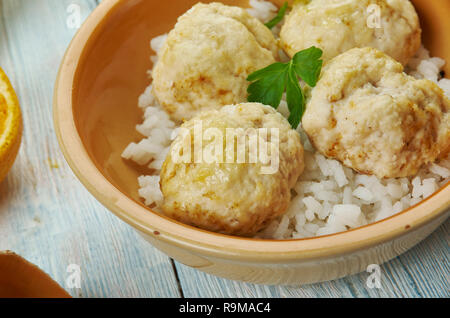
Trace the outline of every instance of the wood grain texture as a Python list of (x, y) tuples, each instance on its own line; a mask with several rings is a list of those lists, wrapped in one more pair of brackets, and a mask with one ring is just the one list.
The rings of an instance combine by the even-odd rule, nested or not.
[(76, 31), (67, 27), (68, 7), (72, 4), (79, 5), (83, 19), (94, 9), (98, 2), (93, 0), (0, 0), (0, 64), (10, 77), (20, 99), (25, 125), (23, 144), (17, 161), (6, 181), (0, 185), (0, 250), (11, 249), (39, 266), (65, 287), (65, 281), (68, 276), (66, 269), (69, 264), (81, 265), (82, 275), (81, 289), (67, 289), (75, 297), (321, 297), (450, 297), (449, 275), (450, 271), (448, 238), (449, 220), (426, 240), (405, 254), (382, 266), (382, 289), (370, 289), (365, 286), (369, 273), (363, 273), (335, 281), (299, 287), (261, 286), (230, 281), (205, 274), (177, 263), (174, 270), (170, 259), (153, 248), (129, 227), (111, 214), (94, 199), (75, 178), (62, 156), (53, 131), (52, 116), (52, 95), (57, 69), (67, 46)]

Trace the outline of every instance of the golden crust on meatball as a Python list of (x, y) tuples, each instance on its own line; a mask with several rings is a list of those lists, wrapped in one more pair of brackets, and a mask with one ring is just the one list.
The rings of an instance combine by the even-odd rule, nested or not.
[(156, 98), (171, 116), (176, 121), (188, 120), (201, 110), (210, 109), (218, 109), (222, 106), (246, 101), (248, 84), (247, 79), (248, 75), (275, 62), (278, 55), (278, 48), (272, 32), (257, 19), (248, 14), (245, 9), (228, 6), (218, 3), (205, 4), (199, 3), (180, 17), (175, 27), (170, 33), (161, 51), (153, 72), (153, 92)]
[(344, 164), (362, 173), (375, 175), (380, 178), (390, 178), (414, 176), (422, 165), (433, 162), (438, 158), (447, 156), (450, 148), (450, 101), (436, 84), (428, 80), (419, 80), (403, 73), (403, 66), (385, 54), (373, 48), (355, 48), (331, 60), (326, 66), (308, 104), (302, 122), (303, 127), (312, 142), (319, 151), (328, 157), (338, 159)]
[[(220, 109), (203, 112), (183, 124), (181, 128), (193, 134), (185, 135), (180, 133), (173, 143), (162, 169), (160, 185), (164, 198), (162, 208), (165, 214), (184, 223), (196, 226), (207, 230), (234, 235), (251, 236), (255, 234), (287, 210), (291, 197), (291, 192), (304, 168), (303, 149), (298, 132), (292, 129), (286, 119), (271, 107), (255, 103), (246, 103), (238, 105), (226, 106)], [(182, 162), (174, 159), (187, 141), (194, 153), (193, 133), (200, 120), (203, 136), (209, 128), (219, 129), (226, 137), (226, 130), (230, 128), (243, 129), (247, 134), (249, 130), (264, 128), (278, 130), (278, 146), (275, 142), (275, 135), (267, 134), (269, 154), (278, 154), (278, 168), (268, 173), (263, 173), (262, 168), (267, 164), (260, 160), (251, 164), (249, 158), (250, 148), (248, 142), (245, 149), (246, 163), (227, 163), (224, 159), (222, 163), (192, 162)], [(212, 141), (204, 138), (201, 151), (208, 151), (211, 147)], [(233, 146), (233, 156), (238, 152)]]
[(421, 30), (418, 16), (410, 0), (315, 0), (313, 1), (299, 1), (295, 3), (282, 28), (280, 36), (283, 49), (292, 57), (296, 52), (314, 46), (321, 48), (324, 52), (323, 59), (327, 61), (348, 50), (357, 47), (371, 47), (379, 49), (405, 65), (420, 47), (421, 41)]

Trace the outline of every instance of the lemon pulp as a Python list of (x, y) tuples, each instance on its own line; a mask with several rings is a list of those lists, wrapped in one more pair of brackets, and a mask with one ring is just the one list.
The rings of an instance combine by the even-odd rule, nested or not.
[(17, 155), (20, 145), (22, 133), (22, 127), (21, 114), (18, 100), (15, 92), (9, 80), (3, 70), (0, 67), (0, 181), (2, 181), (12, 166)]

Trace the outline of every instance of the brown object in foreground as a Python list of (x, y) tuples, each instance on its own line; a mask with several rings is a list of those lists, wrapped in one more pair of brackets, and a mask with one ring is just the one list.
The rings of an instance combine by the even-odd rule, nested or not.
[(0, 252), (0, 298), (70, 298), (70, 295), (46, 274), (36, 266), (30, 263), (18, 255), (9, 251), (4, 252)]

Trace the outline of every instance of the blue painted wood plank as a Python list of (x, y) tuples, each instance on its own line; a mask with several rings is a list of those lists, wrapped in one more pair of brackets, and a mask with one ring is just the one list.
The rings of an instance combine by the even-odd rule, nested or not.
[(128, 226), (115, 217), (98, 203), (77, 180), (63, 159), (53, 130), (52, 115), (52, 95), (58, 67), (65, 51), (76, 30), (68, 27), (67, 20), (72, 11), (69, 7), (80, 9), (82, 21), (96, 7), (97, 2), (93, 0), (4, 0), (0, 2), (0, 65), (10, 77), (20, 99), (24, 122), (24, 135), (22, 147), (15, 165), (5, 182), (0, 185), (0, 250), (11, 249), (39, 266), (63, 286), (70, 275), (66, 268), (71, 264), (79, 264), (81, 271), (81, 289), (67, 290), (74, 296), (99, 297), (180, 297), (179, 289), (170, 259), (149, 245)]

